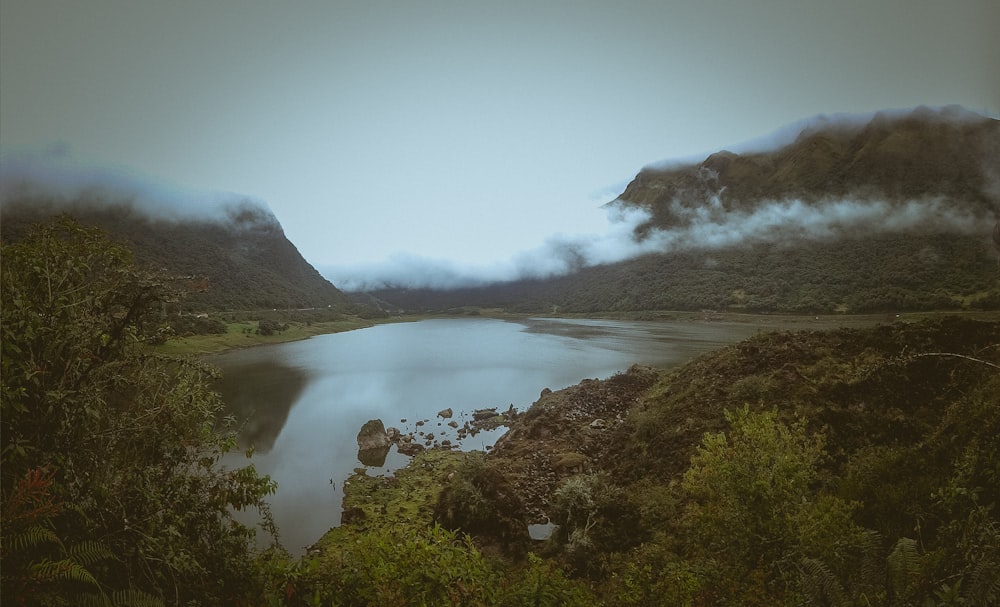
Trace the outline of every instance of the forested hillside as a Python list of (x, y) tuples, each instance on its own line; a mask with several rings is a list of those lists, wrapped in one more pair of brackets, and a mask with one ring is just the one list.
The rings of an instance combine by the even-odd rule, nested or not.
[(640, 214), (633, 234), (648, 253), (618, 263), (580, 268), (570, 275), (451, 290), (386, 288), (370, 294), (383, 302), (407, 310), (437, 310), (469, 305), (538, 312), (589, 312), (657, 309), (827, 313), (943, 309), (996, 309), (1000, 304), (1000, 272), (997, 265), (1000, 243), (990, 242), (1000, 211), (1000, 122), (955, 108), (920, 108), (907, 113), (880, 113), (863, 122), (858, 117), (812, 121), (789, 143), (776, 149), (739, 154), (722, 150), (697, 164), (644, 168), (610, 206), (622, 213)]
[[(320, 597), (344, 606), (384, 602), (480, 605), (577, 605), (902, 606), (995, 605), (1000, 598), (1000, 520), (997, 515), (1000, 433), (1000, 323), (952, 317), (866, 328), (764, 334), (703, 356), (673, 371), (636, 367), (605, 380), (589, 380), (557, 392), (545, 391), (527, 412), (503, 418), (509, 431), (487, 455), (428, 450), (394, 478), (351, 477), (344, 526), (330, 532), (286, 579), (294, 597)], [(526, 525), (547, 521), (556, 524), (548, 541), (530, 540)]]
[(285, 236), (280, 224), (269, 210), (251, 202), (242, 202), (225, 207), (216, 218), (157, 218), (136, 209), (127, 201), (94, 200), (84, 196), (74, 201), (56, 201), (36, 197), (3, 201), (2, 236), (5, 242), (18, 241), (32, 223), (50, 220), (54, 215), (63, 213), (84, 224), (100, 227), (132, 250), (138, 264), (186, 279), (188, 293), (181, 304), (186, 310), (198, 311), (318, 308), (349, 309), (350, 304), (345, 296), (311, 266)]

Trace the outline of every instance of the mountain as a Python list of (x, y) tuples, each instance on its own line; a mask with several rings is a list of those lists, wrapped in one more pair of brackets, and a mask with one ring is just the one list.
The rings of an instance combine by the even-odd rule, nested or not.
[(300, 308), (328, 308), (346, 310), (352, 306), (344, 294), (317, 272), (286, 237), (277, 218), (266, 207), (247, 201), (234, 202), (221, 208), (216, 216), (157, 217), (127, 200), (97, 198), (83, 194), (71, 200), (27, 195), (6, 200), (2, 209), (0, 233), (5, 241), (16, 240), (35, 222), (44, 221), (58, 214), (65, 214), (84, 224), (104, 228), (114, 239), (129, 245), (138, 264), (191, 278), (197, 287), (184, 301), (185, 308), (192, 310), (246, 310)]
[(990, 236), (1000, 214), (1000, 122), (954, 107), (879, 112), (873, 115), (821, 117), (798, 123), (794, 135), (775, 147), (738, 152), (720, 151), (695, 164), (645, 167), (607, 207), (638, 218), (633, 236), (647, 254), (613, 264), (583, 267), (568, 275), (452, 290), (386, 288), (368, 293), (383, 306), (411, 310), (429, 310), (471, 306), (501, 307), (522, 311), (597, 312), (651, 310), (734, 310), (821, 313), (1000, 307), (997, 258)]

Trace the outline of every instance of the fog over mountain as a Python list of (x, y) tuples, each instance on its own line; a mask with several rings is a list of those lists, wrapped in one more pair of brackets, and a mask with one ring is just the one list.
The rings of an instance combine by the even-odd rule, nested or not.
[(31, 201), (37, 205), (43, 201), (56, 210), (92, 201), (102, 205), (121, 204), (151, 219), (174, 221), (227, 221), (240, 213), (240, 209), (253, 209), (262, 221), (279, 223), (265, 202), (235, 193), (212, 191), (200, 191), (169, 184), (152, 176), (139, 173), (124, 166), (108, 166), (79, 161), (67, 146), (55, 145), (40, 151), (3, 152), (0, 156), (0, 206)]
[(39, 154), (7, 154), (0, 158), (0, 231), (6, 243), (23, 237), (31, 225), (64, 214), (83, 224), (103, 228), (113, 239), (128, 245), (140, 265), (195, 280), (196, 292), (189, 292), (182, 303), (185, 309), (197, 311), (240, 311), (282, 308), (318, 308), (346, 311), (350, 306), (343, 294), (318, 273), (287, 238), (279, 221), (265, 203), (236, 194), (199, 191), (176, 187), (132, 171), (77, 162), (66, 150), (58, 149)]
[(400, 253), (379, 264), (320, 268), (338, 287), (356, 291), (388, 288), (443, 289), (474, 287), (492, 283), (563, 276), (586, 267), (615, 263), (647, 254), (721, 248), (757, 243), (779, 243), (798, 239), (819, 240), (916, 231), (970, 235), (989, 230), (998, 217), (1000, 186), (1000, 132), (997, 120), (953, 106), (941, 108), (909, 108), (866, 114), (823, 115), (796, 122), (767, 135), (699, 160), (657, 162), (644, 168), (616, 199), (606, 205), (607, 230), (598, 234), (554, 235), (540, 246), (489, 265), (470, 265)]

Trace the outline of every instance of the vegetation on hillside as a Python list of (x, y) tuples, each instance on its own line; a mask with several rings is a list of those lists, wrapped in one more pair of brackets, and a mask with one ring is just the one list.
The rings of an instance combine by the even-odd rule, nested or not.
[(208, 385), (213, 373), (195, 360), (165, 358), (144, 347), (162, 329), (162, 302), (173, 299), (172, 281), (136, 268), (127, 249), (110, 241), (101, 231), (65, 220), (36, 227), (25, 240), (2, 248), (2, 341), (0, 364), (0, 506), (2, 510), (0, 589), (3, 605), (194, 605), (251, 604), (260, 587), (254, 551), (254, 531), (231, 518), (232, 509), (256, 508), (267, 514), (265, 499), (274, 484), (250, 467), (225, 470), (220, 458), (235, 446), (235, 420), (223, 418), (223, 403)]
[[(644, 370), (546, 395), (526, 414), (512, 422), (511, 438), (486, 458), (453, 454), (446, 461), (417, 458), (400, 479), (360, 479), (349, 495), (352, 507), (366, 513), (325, 538), (298, 566), (309, 572), (294, 578), (295, 589), (318, 592), (321, 604), (352, 604), (332, 590), (345, 575), (359, 584), (347, 556), (375, 569), (357, 589), (387, 597), (401, 588), (390, 573), (400, 566), (433, 579), (442, 574), (435, 559), (461, 549), (468, 567), (446, 566), (464, 584), (482, 584), (483, 592), (454, 599), (457, 605), (559, 605), (562, 595), (606, 605), (994, 605), (1000, 597), (1000, 493), (1000, 323), (940, 317), (914, 324), (899, 323), (867, 329), (765, 334), (702, 357), (673, 372), (661, 372), (619, 423), (595, 426), (591, 417), (610, 412), (600, 401), (622, 405), (631, 399), (614, 400), (615, 386), (632, 387), (649, 372)], [(548, 474), (529, 463), (597, 432), (605, 444), (563, 471), (545, 499), (547, 515), (558, 526), (548, 542), (530, 544), (511, 535), (529, 521), (520, 505), (530, 478)], [(510, 577), (491, 578), (487, 570), (527, 580), (543, 564), (559, 583), (529, 602), (502, 603), (490, 590), (510, 583)], [(424, 538), (421, 562), (385, 545), (410, 536)], [(510, 453), (520, 453), (528, 466), (511, 466)], [(380, 555), (377, 559), (356, 553), (360, 544)], [(468, 542), (434, 525), (474, 538)], [(384, 524), (393, 534), (370, 533)], [(421, 604), (411, 597), (400, 604)]]
[(185, 292), (184, 298), (166, 304), (167, 309), (180, 312), (251, 311), (320, 308), (337, 314), (352, 313), (354, 308), (345, 296), (304, 260), (293, 244), (289, 242), (276, 218), (266, 209), (249, 202), (227, 208), (225, 214), (215, 218), (155, 218), (135, 209), (128, 201), (92, 200), (85, 196), (73, 201), (61, 201), (33, 198), (4, 201), (2, 231), (5, 242), (17, 241), (35, 223), (48, 220), (61, 212), (86, 225), (99, 227), (132, 250), (137, 264), (174, 275)]
[(469, 305), (504, 308), (510, 311), (544, 313), (587, 313), (656, 310), (703, 310), (809, 314), (859, 313), (975, 309), (1000, 310), (1000, 272), (987, 229), (978, 237), (951, 234), (889, 235), (840, 240), (792, 241), (780, 244), (759, 243), (733, 248), (652, 254), (615, 264), (585, 268), (573, 274), (549, 280), (530, 280), (450, 291), (388, 289), (375, 292), (374, 296), (410, 311), (444, 310)]
[(996, 164), (1000, 154), (1000, 122), (954, 108), (919, 108), (907, 114), (878, 113), (866, 124), (834, 120), (805, 128), (794, 141), (778, 149), (739, 155), (722, 150), (697, 164), (644, 168), (609, 207), (638, 221), (632, 235), (654, 253), (616, 263), (578, 268), (568, 275), (450, 290), (386, 288), (368, 294), (385, 308), (412, 311), (447, 310), (463, 306), (502, 307), (509, 311), (583, 313), (658, 310), (731, 310), (772, 313), (855, 313), (958, 309), (999, 309), (1000, 275), (990, 234), (998, 218)]
[[(296, 560), (277, 547), (262, 552), (255, 548), (253, 531), (232, 519), (232, 509), (256, 508), (264, 512), (272, 483), (251, 468), (223, 470), (220, 458), (237, 444), (232, 425), (208, 382), (212, 372), (193, 360), (164, 357), (147, 347), (162, 331), (162, 301), (174, 298), (172, 281), (135, 267), (127, 250), (93, 230), (65, 220), (36, 228), (25, 240), (3, 246), (0, 402), (1, 601), (15, 605), (511, 605), (655, 605), (990, 606), (1000, 597), (1000, 322), (941, 316), (862, 329), (768, 333), (708, 354), (672, 372), (636, 367), (614, 377), (544, 394), (532, 409), (509, 420), (510, 432), (488, 455), (429, 450), (393, 479), (351, 477), (343, 523)], [(524, 536), (539, 510), (557, 525), (549, 541), (535, 543)]]
[(627, 187), (616, 202), (645, 209), (652, 215), (641, 231), (683, 225), (695, 217), (685, 212), (717, 199), (720, 207), (732, 213), (755, 209), (761, 202), (797, 199), (811, 205), (831, 200), (880, 200), (895, 204), (929, 197), (947, 200), (950, 210), (964, 209), (974, 216), (993, 217), (997, 214), (992, 165), (1000, 152), (1000, 122), (954, 107), (935, 109), (923, 106), (905, 114), (879, 112), (866, 123), (832, 121), (805, 128), (793, 142), (776, 150), (743, 154), (721, 151), (696, 164), (675, 167), (643, 169)]

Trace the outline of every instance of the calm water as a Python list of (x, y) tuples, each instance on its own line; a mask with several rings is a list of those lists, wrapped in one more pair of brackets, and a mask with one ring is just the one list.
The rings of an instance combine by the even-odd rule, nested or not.
[[(759, 327), (745, 323), (645, 322), (534, 319), (515, 322), (486, 319), (449, 319), (382, 325), (366, 329), (314, 337), (305, 341), (233, 351), (210, 359), (224, 372), (219, 388), (227, 404), (239, 418), (249, 420), (241, 438), (256, 449), (252, 460), (259, 472), (270, 475), (278, 484), (278, 492), (270, 499), (283, 544), (293, 553), (299, 553), (340, 521), (343, 481), (359, 466), (356, 435), (365, 421), (377, 418), (404, 431), (425, 431), (458, 443), (455, 433), (436, 413), (451, 407), (459, 424), (470, 418), (473, 409), (490, 407), (526, 409), (546, 387), (556, 390), (590, 378), (606, 378), (636, 363), (670, 367), (696, 355), (754, 334)], [(367, 466), (370, 475), (390, 472), (409, 461), (392, 448), (383, 466)], [(463, 449), (483, 449), (493, 444), (504, 429), (466, 438)], [(245, 465), (243, 455), (233, 455), (230, 465)]]

